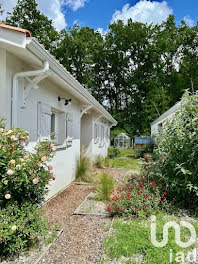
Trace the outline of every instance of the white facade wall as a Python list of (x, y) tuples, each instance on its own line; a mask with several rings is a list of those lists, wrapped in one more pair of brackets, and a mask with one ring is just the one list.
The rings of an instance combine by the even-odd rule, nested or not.
[(180, 104), (180, 102), (179, 102), (176, 104), (168, 110), (157, 119), (151, 124), (151, 136), (154, 136), (162, 127), (163, 129), (163, 125), (166, 119), (172, 119)]
[[(98, 155), (106, 156), (110, 142), (106, 135), (106, 128), (110, 129), (110, 125), (100, 120), (96, 121), (99, 127), (104, 126), (104, 140), (99, 137), (96, 143), (95, 136), (94, 125), (98, 115), (90, 110), (89, 112), (81, 117), (82, 106), (80, 101), (70, 94), (70, 89), (64, 90), (51, 79), (47, 77), (38, 84), (38, 89), (31, 89), (29, 94), (27, 97), (25, 107), (23, 103), (24, 87), (27, 87), (28, 82), (24, 78), (20, 78), (18, 84), (18, 126), (30, 132), (30, 142), (27, 149), (31, 151), (38, 139), (38, 102), (45, 104), (62, 113), (72, 113), (72, 146), (65, 148), (57, 149), (55, 157), (51, 163), (54, 168), (54, 172), (56, 175), (56, 180), (50, 183), (50, 190), (46, 199), (50, 198), (62, 190), (75, 179), (76, 163), (77, 158), (80, 156), (80, 144), (85, 145), (88, 155), (93, 159)], [(32, 70), (31, 63), (27, 64), (23, 62), (20, 58), (10, 53), (3, 48), (0, 48), (0, 117), (6, 118), (7, 127), (11, 127), (12, 122), (11, 118), (12, 102), (11, 104), (12, 93), (13, 77), (15, 73)], [(58, 96), (60, 96), (68, 99), (72, 99), (71, 105), (65, 106), (63, 101), (58, 102)]]

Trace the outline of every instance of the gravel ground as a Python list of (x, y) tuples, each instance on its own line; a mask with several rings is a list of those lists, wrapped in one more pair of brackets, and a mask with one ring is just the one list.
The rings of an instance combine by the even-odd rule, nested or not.
[(51, 224), (60, 224), (64, 231), (44, 258), (39, 264), (43, 263), (50, 264), (91, 264), (100, 263), (100, 259), (102, 251), (102, 246), (105, 239), (108, 233), (109, 228), (111, 223), (111, 219), (107, 217), (91, 216), (77, 216), (72, 214), (75, 210), (85, 198), (94, 188), (94, 186), (86, 185), (78, 185), (72, 184), (71, 186), (56, 197), (47, 203), (44, 207), (48, 219)]

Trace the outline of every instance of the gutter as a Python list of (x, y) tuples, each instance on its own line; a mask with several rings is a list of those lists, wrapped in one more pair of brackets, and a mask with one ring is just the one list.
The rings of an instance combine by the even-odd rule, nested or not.
[(48, 52), (33, 38), (27, 38), (26, 43), (26, 48), (32, 53), (40, 60), (41, 60), (43, 56), (43, 60), (45, 60), (49, 61), (51, 69), (66, 82), (67, 82), (71, 89), (76, 95), (81, 97), (82, 98), (86, 99), (87, 103), (91, 105), (99, 112), (109, 121), (111, 122), (113, 126), (117, 125), (117, 122), (103, 106), (85, 89), (68, 71)]
[[(13, 128), (17, 128), (18, 126), (18, 79), (26, 77), (26, 78), (34, 76), (40, 76), (48, 72), (49, 70), (49, 63), (50, 62), (46, 61), (44, 63), (43, 69), (39, 70), (23, 72), (15, 73), (13, 77), (12, 97), (12, 126)], [(31, 79), (30, 80), (31, 82)]]

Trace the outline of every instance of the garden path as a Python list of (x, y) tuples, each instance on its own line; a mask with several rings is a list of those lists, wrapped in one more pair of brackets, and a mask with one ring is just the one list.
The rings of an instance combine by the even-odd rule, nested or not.
[(44, 207), (46, 214), (50, 224), (60, 224), (64, 231), (47, 254), (45, 256), (39, 264), (43, 263), (50, 264), (91, 264), (100, 263), (100, 258), (101, 256), (103, 243), (107, 235), (111, 223), (111, 219), (107, 217), (93, 216), (86, 216), (72, 215), (75, 210), (90, 192), (94, 189), (94, 185), (78, 185), (74, 183), (64, 191), (47, 203)]

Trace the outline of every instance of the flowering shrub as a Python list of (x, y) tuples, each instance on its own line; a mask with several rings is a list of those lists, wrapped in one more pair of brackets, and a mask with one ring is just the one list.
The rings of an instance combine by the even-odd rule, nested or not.
[(126, 182), (125, 182), (111, 194), (111, 200), (107, 206), (107, 210), (111, 216), (123, 216), (128, 217), (128, 216), (136, 218), (139, 217), (143, 217), (150, 216), (151, 214), (166, 208), (167, 205), (166, 200), (166, 192), (163, 193), (163, 195), (160, 195), (160, 188), (155, 182), (151, 182), (147, 180), (142, 176), (140, 180), (133, 176)]
[(198, 152), (198, 92), (192, 95), (186, 92), (183, 97), (177, 112), (171, 120), (166, 120), (162, 130), (156, 138), (157, 148), (155, 152), (156, 162), (153, 172), (158, 179), (162, 178), (164, 186), (166, 185), (168, 192), (167, 198), (176, 203), (182, 204), (186, 207), (197, 211), (198, 197), (198, 162), (197, 164)]
[(7, 255), (15, 253), (19, 253), (27, 249), (31, 246), (35, 245), (42, 236), (47, 234), (49, 230), (49, 226), (45, 220), (41, 218), (41, 213), (36, 206), (25, 202), (22, 206), (18, 206), (17, 203), (13, 203), (8, 205), (8, 206), (0, 211), (0, 261)]
[(44, 197), (48, 189), (47, 186), (50, 180), (55, 180), (55, 176), (52, 171), (53, 167), (47, 164), (53, 156), (54, 146), (51, 142), (45, 141), (39, 142), (31, 153), (26, 151), (25, 147), (29, 139), (29, 133), (20, 129), (5, 129), (5, 126), (0, 119), (0, 256), (9, 253), (17, 253), (25, 248), (30, 244), (29, 242), (35, 240), (39, 233), (42, 234), (42, 221), (38, 214), (36, 208), (44, 199)]
[(54, 145), (47, 141), (39, 142), (35, 148), (33, 153), (30, 153), (25, 150), (25, 145), (29, 137), (29, 133), (20, 129), (14, 130), (7, 130), (1, 126), (0, 131), (0, 200), (0, 207), (4, 207), (9, 202), (16, 202), (21, 205), (23, 202), (28, 200), (33, 204), (42, 202), (47, 190), (46, 184), (52, 179), (55, 179), (55, 176), (52, 172), (52, 166), (48, 166), (47, 163), (53, 156)]

